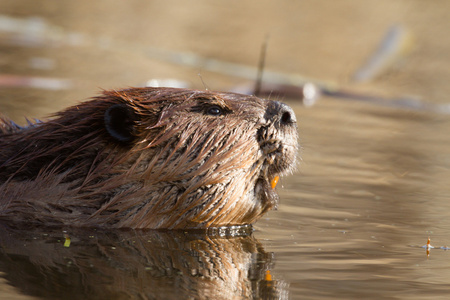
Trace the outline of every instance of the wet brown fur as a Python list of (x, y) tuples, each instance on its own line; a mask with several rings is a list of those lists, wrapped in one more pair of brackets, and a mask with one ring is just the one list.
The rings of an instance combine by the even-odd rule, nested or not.
[[(51, 225), (95, 226), (145, 228), (200, 228), (247, 224), (252, 223), (276, 204), (277, 196), (270, 187), (270, 180), (277, 175), (283, 175), (293, 170), (297, 148), (297, 136), (295, 117), (290, 109), (280, 103), (238, 94), (167, 88), (133, 88), (119, 91), (106, 91), (100, 96), (58, 113), (48, 121), (21, 128), (5, 118), (0, 118), (0, 218)], [(126, 111), (125, 131), (131, 135), (131, 140), (120, 141), (105, 126), (105, 112), (115, 104)], [(209, 110), (218, 107), (223, 112), (219, 115), (212, 115)]]

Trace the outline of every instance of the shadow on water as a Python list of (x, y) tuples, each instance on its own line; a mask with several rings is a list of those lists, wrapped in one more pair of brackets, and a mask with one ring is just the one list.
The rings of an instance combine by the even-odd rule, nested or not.
[(122, 230), (111, 231), (90, 229), (37, 228), (32, 230), (0, 224), (0, 270), (4, 272), (5, 279), (23, 293), (47, 299), (232, 299), (240, 298), (275, 299), (287, 298), (286, 283), (272, 279), (270, 272), (273, 262), (272, 253), (265, 252), (261, 244), (248, 232), (233, 236), (208, 235), (200, 233)]

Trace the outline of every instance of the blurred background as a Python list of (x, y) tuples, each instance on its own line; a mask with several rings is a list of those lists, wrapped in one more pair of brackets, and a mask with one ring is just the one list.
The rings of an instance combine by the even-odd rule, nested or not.
[[(0, 110), (20, 122), (23, 116), (40, 117), (73, 103), (95, 95), (99, 90), (144, 85), (149, 79), (174, 79), (186, 82), (193, 88), (208, 88), (214, 90), (228, 90), (246, 82), (241, 77), (210, 72), (201, 66), (189, 66), (161, 59), (159, 52), (172, 51), (180, 61), (187, 52), (202, 57), (257, 68), (262, 44), (267, 38), (266, 70), (299, 75), (313, 79), (372, 92), (382, 96), (412, 96), (435, 102), (444, 102), (450, 88), (447, 84), (450, 42), (446, 35), (449, 25), (448, 11), (450, 4), (444, 1), (433, 5), (423, 1), (369, 1), (240, 1), (224, 2), (195, 0), (188, 3), (181, 1), (147, 1), (135, 0), (123, 2), (101, 1), (34, 1), (3, 0), (0, 4), (0, 83), (2, 95), (0, 102)], [(393, 48), (378, 65), (379, 70), (363, 82), (356, 80), (355, 75), (374, 54), (393, 27), (398, 32), (388, 46)], [(48, 80), (27, 83), (28, 77)]]
[[(448, 135), (450, 124), (450, 58), (450, 1), (397, 0), (223, 1), (141, 1), (1, 0), (0, 5), (0, 111), (20, 124), (26, 124), (25, 118), (43, 118), (63, 108), (96, 95), (103, 89), (117, 89), (154, 84), (154, 80), (169, 79), (177, 85), (193, 88), (227, 91), (245, 88), (250, 94), (256, 78), (262, 45), (267, 41), (264, 82), (283, 84), (299, 89), (306, 82), (312, 82), (326, 93), (310, 107), (304, 107), (301, 97), (275, 92), (269, 98), (284, 101), (293, 107), (297, 115), (302, 150), (299, 171), (293, 176), (283, 178), (277, 187), (281, 201), (278, 211), (271, 212), (255, 225), (255, 236), (274, 258), (273, 277), (281, 281), (289, 298), (330, 299), (407, 299), (448, 298), (450, 269), (448, 248), (450, 227), (450, 146)], [(427, 255), (424, 247), (429, 236), (435, 248)]]

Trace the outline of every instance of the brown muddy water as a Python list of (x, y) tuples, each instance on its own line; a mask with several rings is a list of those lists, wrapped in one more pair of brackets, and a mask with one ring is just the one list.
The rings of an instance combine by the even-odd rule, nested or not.
[[(67, 228), (13, 228), (1, 223), (0, 238), (0, 299), (447, 299), (450, 294), (450, 233), (450, 116), (449, 112), (450, 76), (450, 1), (227, 1), (32, 1), (2, 0), (0, 4), (0, 111), (23, 125), (28, 118), (42, 118), (60, 109), (97, 94), (100, 90), (145, 85), (150, 79), (175, 79), (191, 87), (227, 91), (243, 85), (252, 85), (258, 63), (261, 46), (267, 39), (266, 82), (296, 78), (295, 84), (302, 84), (295, 75), (305, 77), (330, 91), (308, 108), (298, 98), (273, 94), (268, 97), (288, 102), (296, 111), (301, 141), (301, 159), (296, 175), (282, 178), (277, 187), (281, 200), (278, 210), (271, 212), (255, 224), (253, 234), (241, 233), (233, 237), (180, 232), (113, 231)], [(429, 237), (434, 248), (423, 248)]]

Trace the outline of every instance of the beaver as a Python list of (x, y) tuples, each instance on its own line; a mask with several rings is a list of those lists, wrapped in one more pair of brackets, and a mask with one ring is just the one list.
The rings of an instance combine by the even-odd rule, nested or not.
[(273, 187), (279, 177), (291, 173), (295, 169), (298, 146), (298, 138), (295, 113), (288, 105), (242, 94), (171, 88), (153, 88), (148, 87), (106, 91), (98, 96), (57, 113), (45, 122), (37, 121), (21, 127), (5, 117), (0, 117), (0, 218), (16, 222), (84, 227), (174, 229), (204, 228), (252, 224), (266, 212), (277, 206), (278, 196)]

